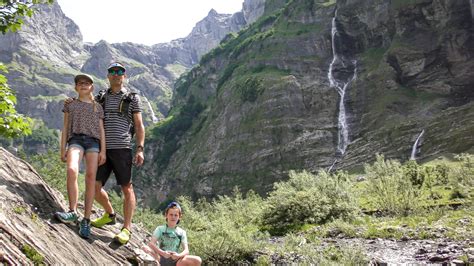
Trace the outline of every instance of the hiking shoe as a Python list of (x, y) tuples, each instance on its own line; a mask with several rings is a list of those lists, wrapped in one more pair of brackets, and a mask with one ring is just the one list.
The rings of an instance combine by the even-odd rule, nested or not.
[(115, 235), (114, 239), (120, 243), (121, 244), (125, 244), (129, 241), (131, 236), (131, 232), (126, 228), (122, 228), (120, 233), (116, 235)]
[(79, 230), (79, 234), (82, 238), (86, 238), (87, 240), (90, 236), (91, 230), (91, 223), (89, 219), (84, 218), (80, 223)]
[(105, 213), (102, 217), (95, 219), (91, 221), (91, 225), (95, 227), (100, 228), (104, 226), (105, 225), (111, 225), (115, 224), (115, 220), (116, 216), (115, 215), (111, 216), (107, 213)]
[(63, 223), (73, 223), (77, 222), (78, 218), (76, 213), (73, 211), (69, 212), (56, 212), (54, 215), (54, 217)]

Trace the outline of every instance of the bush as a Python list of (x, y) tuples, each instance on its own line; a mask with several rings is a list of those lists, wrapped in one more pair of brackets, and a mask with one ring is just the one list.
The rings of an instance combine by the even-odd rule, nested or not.
[(178, 198), (184, 213), (182, 226), (187, 231), (190, 245), (190, 253), (199, 255), (205, 261), (209, 263), (227, 264), (239, 261), (248, 260), (258, 250), (263, 248), (263, 240), (267, 238), (267, 235), (259, 231), (258, 226), (264, 206), (264, 202), (259, 196), (252, 192), (249, 192), (245, 199), (237, 189), (232, 197), (224, 196), (210, 202), (203, 200), (193, 203), (188, 198)]
[(257, 78), (247, 78), (243, 84), (239, 84), (237, 89), (240, 95), (240, 98), (242, 102), (255, 102), (258, 97), (259, 96), (263, 93), (264, 89), (263, 87), (262, 80)]
[(368, 182), (366, 190), (368, 195), (372, 200), (377, 209), (390, 215), (406, 215), (411, 211), (418, 209), (420, 206), (420, 197), (421, 191), (418, 184), (419, 180), (416, 173), (416, 175), (407, 174), (405, 169), (398, 161), (390, 160), (385, 160), (383, 155), (377, 155), (376, 161), (372, 166), (367, 164), (364, 166)]
[(267, 200), (269, 206), (265, 211), (263, 215), (263, 225), (273, 234), (282, 234), (299, 228), (303, 225), (308, 223), (313, 224), (322, 224), (335, 219), (351, 219), (358, 209), (355, 198), (350, 189), (351, 183), (346, 173), (329, 174), (323, 171), (315, 175), (305, 171), (300, 173), (290, 171), (289, 180), (285, 182), (276, 183), (274, 191), (271, 192)]
[[(61, 161), (59, 152), (50, 151), (46, 154), (39, 154), (26, 159), (38, 172), (45, 181), (47, 183), (55, 189), (59, 190), (65, 197), (67, 196), (66, 179), (67, 181), (66, 164)], [(78, 179), (79, 191), (84, 191), (85, 186), (81, 174)]]
[(451, 170), (449, 176), (450, 183), (453, 188), (452, 195), (451, 193), (451, 198), (465, 198), (472, 199), (474, 196), (473, 192), (474, 182), (474, 156), (469, 154), (462, 154), (455, 157), (461, 163), (460, 167)]

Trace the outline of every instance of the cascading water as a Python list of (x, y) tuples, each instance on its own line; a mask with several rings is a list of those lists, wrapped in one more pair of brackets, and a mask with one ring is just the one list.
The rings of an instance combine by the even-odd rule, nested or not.
[(411, 160), (416, 160), (416, 155), (417, 149), (420, 144), (421, 139), (424, 133), (424, 131), (423, 129), (416, 139), (414, 144), (412, 148), (410, 159)]
[(151, 116), (152, 120), (153, 123), (157, 123), (159, 120), (156, 116), (149, 101), (148, 100), (144, 95), (143, 97), (144, 101), (147, 105), (150, 111)]
[(331, 37), (333, 57), (332, 61), (330, 64), (328, 74), (328, 78), (330, 82), (330, 87), (334, 87), (340, 96), (338, 120), (338, 144), (337, 149), (340, 155), (344, 154), (349, 143), (349, 131), (345, 103), (345, 96), (348, 88), (352, 81), (356, 78), (357, 68), (357, 60), (347, 60), (343, 55), (338, 53), (338, 49), (337, 42), (340, 38), (338, 34), (336, 19), (337, 15), (337, 9), (332, 20), (332, 24)]

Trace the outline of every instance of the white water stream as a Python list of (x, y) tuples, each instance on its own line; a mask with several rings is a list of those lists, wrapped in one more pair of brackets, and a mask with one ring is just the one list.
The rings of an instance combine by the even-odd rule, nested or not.
[(144, 96), (143, 97), (144, 101), (147, 105), (150, 111), (151, 116), (152, 120), (153, 123), (157, 123), (159, 120), (156, 116), (148, 99)]
[(423, 129), (416, 139), (414, 144), (412, 148), (410, 159), (411, 160), (416, 160), (416, 155), (418, 146), (420, 145), (421, 137), (422, 137), (424, 133), (424, 129)]
[[(338, 144), (337, 148), (338, 152), (342, 155), (344, 154), (349, 143), (349, 130), (347, 121), (347, 117), (345, 103), (345, 98), (346, 92), (349, 86), (354, 79), (356, 79), (357, 67), (357, 60), (350, 60), (351, 65), (347, 65), (345, 58), (338, 54), (337, 49), (336, 40), (338, 33), (336, 23), (337, 10), (332, 20), (331, 40), (332, 44), (333, 59), (330, 64), (328, 74), (328, 78), (330, 82), (330, 87), (334, 87), (337, 91), (340, 96), (339, 106), (338, 123)], [(339, 64), (343, 67), (338, 67), (338, 70), (345, 70), (345, 72), (352, 72), (349, 79), (340, 79), (335, 77), (335, 64)]]

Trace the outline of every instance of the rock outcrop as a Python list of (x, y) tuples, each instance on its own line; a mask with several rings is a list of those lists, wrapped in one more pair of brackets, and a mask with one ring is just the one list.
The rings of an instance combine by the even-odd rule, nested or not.
[[(181, 193), (198, 197), (208, 197), (228, 193), (237, 185), (244, 191), (252, 189), (264, 194), (271, 189), (274, 182), (286, 178), (288, 170), (360, 169), (364, 163), (374, 159), (376, 152), (405, 162), (410, 156), (413, 144), (421, 131), (425, 129), (418, 159), (422, 160), (445, 153), (457, 153), (471, 150), (474, 145), (473, 128), (473, 95), (474, 76), (471, 70), (474, 66), (473, 25), (469, 1), (441, 1), (437, 0), (407, 1), (369, 0), (313, 1), (295, 0), (291, 1), (269, 1), (266, 5), (265, 15), (238, 36), (225, 41), (196, 67), (178, 84), (173, 119), (147, 144), (152, 147), (147, 155), (153, 162), (145, 166), (148, 175), (143, 178), (143, 195), (154, 195), (161, 201), (170, 194)], [(349, 83), (343, 101), (349, 141), (346, 152), (342, 154), (337, 150), (340, 127), (340, 94), (329, 80), (328, 73), (334, 60), (333, 47), (341, 62), (335, 63), (332, 75)], [(333, 39), (333, 16), (337, 34)]]
[(59, 223), (52, 218), (53, 212), (67, 209), (67, 204), (63, 196), (57, 191), (48, 186), (34, 169), (26, 162), (14, 156), (4, 149), (0, 147), (0, 262), (10, 265), (43, 264), (49, 265), (106, 264), (121, 264), (142, 263), (151, 259), (139, 249), (145, 242), (148, 233), (133, 224), (133, 235), (131, 241), (127, 244), (122, 246), (113, 242), (113, 235), (119, 231), (121, 222), (113, 226), (106, 226), (102, 229), (93, 228), (91, 238), (87, 240), (80, 238), (77, 232), (78, 226)]

